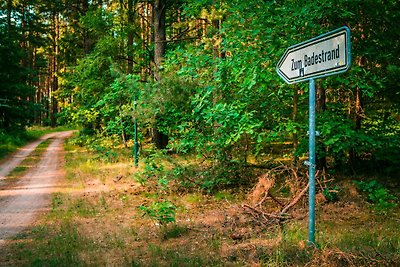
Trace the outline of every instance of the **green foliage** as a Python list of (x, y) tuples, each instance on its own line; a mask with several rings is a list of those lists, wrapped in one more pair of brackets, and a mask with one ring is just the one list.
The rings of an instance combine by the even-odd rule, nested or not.
[(170, 223), (175, 222), (175, 211), (177, 208), (173, 203), (167, 200), (162, 200), (164, 201), (160, 201), (154, 202), (148, 206), (141, 205), (139, 208), (143, 213), (143, 216), (147, 216), (151, 219), (156, 222), (161, 226), (164, 226)]
[(89, 217), (94, 216), (99, 213), (98, 212), (97, 207), (92, 203), (86, 199), (82, 198), (83, 199), (77, 199), (69, 208), (68, 213), (79, 216), (84, 217)]
[(5, 131), (0, 129), (0, 159), (11, 153), (15, 151), (19, 148), (31, 141), (37, 139), (47, 133), (60, 130), (60, 128), (56, 128), (34, 127), (28, 128), (26, 129), (15, 129), (11, 131)]
[(339, 192), (339, 187), (337, 186), (333, 186), (335, 187), (326, 187), (322, 192), (326, 199), (330, 202), (334, 202), (338, 200), (339, 198), (338, 194)]
[(168, 181), (165, 176), (166, 172), (164, 166), (163, 160), (165, 157), (162, 151), (150, 151), (148, 156), (144, 158), (144, 167), (142, 171), (136, 172), (134, 176), (136, 180), (143, 186), (148, 185), (146, 186), (151, 186), (149, 182), (153, 182), (153, 184), (156, 180), (160, 190), (166, 189), (168, 186)]
[(38, 246), (34, 248), (24, 248), (26, 249), (17, 248), (21, 253), (21, 258), (32, 266), (69, 266), (73, 264), (78, 266), (85, 265), (79, 254), (83, 249), (89, 249), (92, 247), (91, 243), (93, 243), (78, 232), (77, 228), (69, 223), (64, 223), (59, 227), (61, 228), (57, 234), (52, 236), (50, 228), (45, 227), (32, 229), (35, 240), (43, 240), (45, 236), (47, 242), (38, 242)]
[(189, 229), (185, 227), (181, 226), (177, 224), (171, 224), (168, 226), (163, 228), (162, 231), (163, 237), (164, 239), (177, 238), (182, 236), (187, 233)]
[(93, 160), (113, 163), (118, 162), (119, 158), (121, 154), (116, 147), (119, 146), (119, 137), (115, 135), (104, 137), (99, 134), (95, 136), (89, 129), (85, 129), (81, 131), (80, 130), (79, 134), (68, 140), (68, 142), (73, 145), (77, 145), (81, 147), (85, 147), (94, 153)]
[(208, 164), (188, 163), (182, 164), (170, 157), (162, 151), (147, 151), (147, 155), (143, 158), (144, 166), (142, 170), (135, 173), (134, 178), (143, 186), (156, 190), (160, 193), (167, 193), (171, 188), (172, 184), (176, 190), (185, 191), (199, 190), (206, 193), (211, 194), (224, 189), (237, 189), (246, 185), (249, 185), (252, 180), (254, 174), (252, 170), (244, 167), (240, 162), (234, 161), (217, 162), (216, 164), (206, 165)]
[(8, 34), (5, 23), (0, 18), (0, 79), (1, 83), (0, 90), (0, 130), (4, 129), (8, 131), (12, 130), (13, 128), (22, 129), (26, 126), (32, 123), (34, 113), (39, 111), (40, 107), (28, 100), (28, 99), (34, 95), (34, 88), (28, 84), (29, 77), (29, 73), (27, 68), (21, 66), (20, 63), (24, 56), (21, 48), (18, 42), (20, 36)]
[(365, 193), (369, 202), (373, 204), (375, 209), (380, 212), (386, 212), (397, 206), (398, 198), (393, 195), (386, 189), (379, 182), (375, 180), (369, 181), (354, 181), (358, 189)]
[(137, 263), (134, 261), (132, 265), (135, 266), (141, 266), (145, 265), (156, 266), (162, 266), (165, 264), (169, 266), (195, 267), (208, 266), (223, 266), (224, 261), (217, 259), (212, 255), (206, 254), (199, 252), (195, 252), (187, 253), (187, 248), (179, 246), (175, 248), (170, 249), (166, 249), (160, 246), (152, 244), (149, 244), (147, 249), (150, 253), (150, 259), (141, 262), (141, 264), (133, 265)]
[[(147, 34), (135, 19), (127, 26), (128, 11), (123, 5), (119, 9), (107, 4), (107, 8), (98, 8), (94, 5), (75, 19), (90, 38), (90, 51), (63, 75), (60, 97), (73, 100), (64, 107), (62, 118), (80, 125), (91, 134), (99, 138), (119, 136), (119, 142), (133, 137), (133, 118), (139, 123), (139, 138), (144, 142), (150, 139), (151, 127), (169, 136), (169, 152), (195, 154), (204, 164), (178, 175), (184, 168), (176, 167), (171, 172), (149, 159), (143, 173), (136, 175), (141, 184), (154, 177), (158, 188), (165, 191), (172, 180), (177, 181), (184, 187), (196, 187), (209, 192), (246, 183), (246, 174), (240, 169), (255, 155), (266, 157), (268, 148), (285, 143), (290, 149), (277, 149), (274, 157), (303, 157), (307, 152), (307, 84), (285, 85), (275, 71), (276, 63), (287, 47), (344, 25), (351, 29), (353, 66), (347, 73), (318, 80), (317, 86), (325, 91), (326, 110), (317, 115), (317, 130), (322, 134), (318, 139), (318, 157), (327, 157), (331, 168), (338, 170), (354, 169), (371, 170), (394, 174), (400, 165), (400, 142), (398, 78), (400, 71), (398, 33), (395, 26), (399, 19), (399, 4), (392, 0), (387, 2), (338, 0), (334, 5), (329, 1), (323, 1), (317, 5), (312, 1), (206, 1), (176, 1), (167, 7), (168, 44), (163, 66), (159, 69), (160, 81), (154, 81), (148, 77), (153, 45), (141, 38)], [(97, 145), (94, 149), (99, 151), (112, 161), (114, 156), (105, 145)], [(128, 36), (132, 43), (127, 47)], [(137, 110), (133, 107), (137, 99)]]
[(98, 146), (95, 148), (95, 152), (99, 155), (93, 159), (99, 159), (103, 161), (113, 163), (117, 162), (117, 159), (118, 155), (116, 152), (109, 148), (106, 148), (102, 146)]

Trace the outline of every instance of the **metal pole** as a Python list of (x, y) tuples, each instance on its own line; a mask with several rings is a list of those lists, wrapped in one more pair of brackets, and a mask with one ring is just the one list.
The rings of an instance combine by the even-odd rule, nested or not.
[[(137, 119), (135, 114), (134, 125), (134, 166), (137, 167), (138, 167), (138, 144), (137, 127)], [(137, 104), (136, 95), (134, 98), (134, 108), (136, 112)]]
[(309, 163), (308, 161), (309, 169), (309, 234), (308, 245), (315, 245), (315, 173), (316, 169), (315, 156), (316, 146), (315, 142), (316, 134), (315, 118), (316, 110), (316, 103), (315, 80), (310, 78), (309, 83)]

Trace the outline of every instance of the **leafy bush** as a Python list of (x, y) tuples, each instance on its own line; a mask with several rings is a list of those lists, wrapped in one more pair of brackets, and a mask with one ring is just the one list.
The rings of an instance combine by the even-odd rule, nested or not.
[(393, 195), (378, 182), (375, 179), (370, 181), (354, 181), (358, 189), (365, 193), (367, 197), (368, 202), (373, 203), (376, 210), (384, 213), (398, 205), (396, 202), (397, 198)]
[(143, 171), (137, 172), (135, 173), (134, 177), (142, 186), (146, 185), (150, 186), (147, 182), (151, 180), (158, 180), (159, 184), (159, 185), (164, 186), (168, 183), (165, 182), (165, 169), (162, 160), (164, 156), (162, 151), (144, 151), (144, 155), (148, 152), (150, 153), (143, 159), (144, 165)]
[(155, 202), (148, 206), (141, 205), (139, 208), (143, 213), (143, 216), (147, 216), (154, 221), (156, 221), (159, 225), (164, 226), (168, 224), (168, 223), (175, 222), (175, 211), (177, 207), (171, 202), (167, 200), (166, 200), (159, 202)]
[(96, 160), (101, 160), (99, 161), (114, 163), (118, 161), (118, 154), (114, 149), (118, 144), (118, 137), (114, 135), (106, 137), (102, 137), (93, 133), (87, 132), (87, 129), (83, 129), (76, 137), (69, 139), (69, 143), (82, 147), (86, 147), (97, 155), (93, 158)]
[(339, 187), (335, 186), (331, 188), (329, 187), (325, 188), (322, 193), (328, 201), (333, 202), (338, 200), (339, 199), (338, 195), (339, 189)]

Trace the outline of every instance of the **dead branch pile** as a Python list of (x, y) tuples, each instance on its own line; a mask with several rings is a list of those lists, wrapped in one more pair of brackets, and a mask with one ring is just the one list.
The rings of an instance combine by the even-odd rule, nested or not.
[[(304, 196), (308, 189), (308, 185), (305, 173), (301, 173), (298, 169), (291, 168), (284, 165), (280, 166), (270, 170), (259, 178), (258, 182), (249, 195), (249, 200), (251, 204), (243, 204), (242, 206), (246, 213), (250, 214), (255, 219), (263, 224), (269, 225), (276, 223), (281, 223), (286, 220), (291, 218), (291, 215), (288, 213), (300, 200)], [(285, 186), (289, 186), (292, 198), (281, 198), (274, 196), (271, 190), (276, 183), (278, 178), (283, 178)], [(265, 209), (264, 205), (267, 201), (270, 208), (274, 206), (277, 207), (273, 211)]]

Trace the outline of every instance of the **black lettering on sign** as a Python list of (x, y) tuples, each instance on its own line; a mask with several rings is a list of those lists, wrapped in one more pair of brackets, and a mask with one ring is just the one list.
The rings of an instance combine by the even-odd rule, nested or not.
[[(338, 44), (336, 49), (334, 49), (326, 51), (322, 50), (321, 53), (317, 54), (316, 55), (314, 51), (312, 54), (312, 56), (310, 56), (304, 55), (304, 67), (310, 66), (326, 62), (326, 61), (330, 61), (335, 59), (339, 59), (340, 54), (339, 53), (339, 46)], [(292, 62), (293, 64), (293, 60), (292, 58)]]
[(302, 61), (300, 60), (294, 61), (296, 60), (292, 59), (292, 65), (291, 69), (292, 71), (297, 70), (302, 68)]

